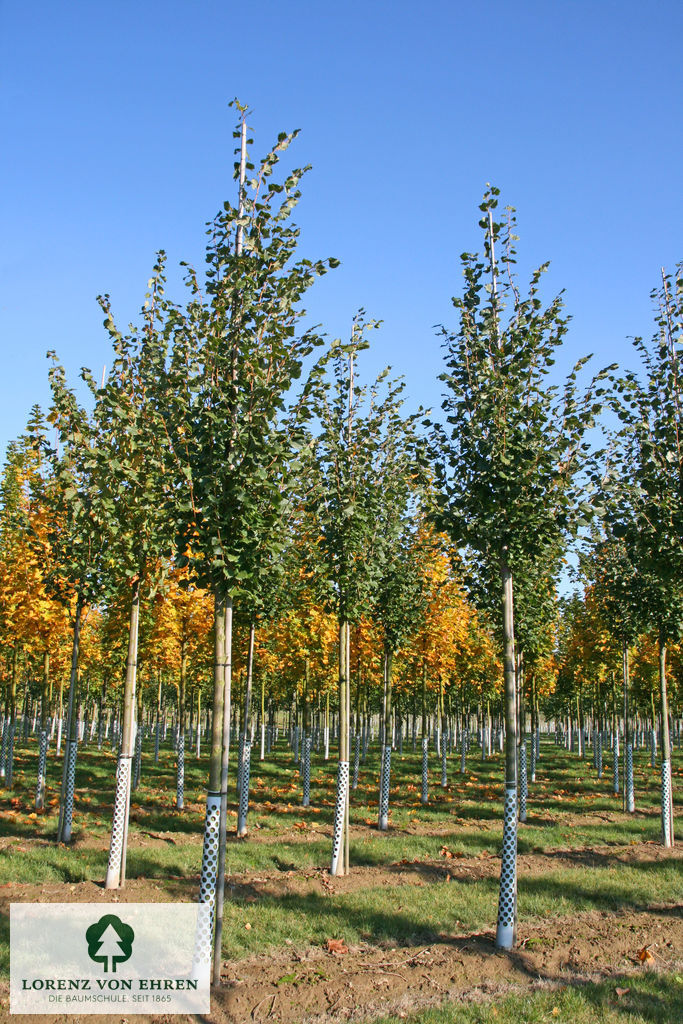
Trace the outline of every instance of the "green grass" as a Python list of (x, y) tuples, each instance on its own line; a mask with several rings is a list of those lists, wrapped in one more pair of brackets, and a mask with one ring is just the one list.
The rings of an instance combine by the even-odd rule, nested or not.
[[(343, 938), (348, 943), (413, 944), (448, 940), (455, 936), (492, 927), (497, 911), (498, 877), (468, 880), (427, 882), (423, 885), (370, 886), (341, 896), (309, 893), (268, 896), (250, 890), (233, 893), (225, 906), (224, 950), (228, 957), (236, 959), (255, 952), (278, 948), (289, 938), (297, 945), (321, 944), (329, 937)], [(653, 904), (674, 901), (683, 889), (683, 873), (679, 864), (666, 862), (646, 864), (614, 864), (592, 869), (580, 868), (549, 871), (519, 880), (519, 918), (530, 926), (536, 919), (557, 918), (587, 911), (641, 911)]]
[[(459, 774), (459, 757), (450, 756), (448, 791), (432, 784), (429, 807), (419, 804), (420, 756), (409, 751), (392, 759), (392, 796), (391, 829), (386, 836), (370, 830), (353, 844), (354, 863), (381, 865), (405, 858), (437, 858), (444, 843), (458, 854), (498, 853), (501, 838), (502, 762), (500, 754), (486, 762), (470, 756), (466, 775)], [(647, 751), (636, 753), (636, 815), (623, 815), (620, 798), (611, 794), (611, 772), (598, 781), (589, 759), (583, 761), (546, 742), (535, 783), (530, 786), (527, 823), (519, 829), (519, 853), (559, 848), (659, 840), (659, 772), (649, 767)], [(311, 809), (300, 808), (300, 779), (290, 751), (281, 744), (271, 760), (252, 763), (252, 803), (249, 841), (229, 846), (229, 862), (232, 871), (322, 867), (328, 862), (334, 800), (335, 764), (313, 757)], [(144, 832), (170, 833), (175, 842), (159, 854), (159, 864), (166, 870), (185, 875), (198, 872), (208, 760), (188, 757), (186, 776), (186, 810), (180, 813), (174, 810), (174, 754), (166, 747), (157, 766), (149, 749), (144, 750), (142, 785), (133, 796), (130, 835), (144, 841)], [(86, 835), (107, 845), (113, 797), (114, 758), (110, 751), (87, 746), (79, 751), (76, 785), (75, 839)], [(56, 829), (57, 810), (30, 820), (37, 752), (35, 741), (18, 747), (13, 794), (3, 794), (3, 805), (11, 814), (0, 815), (0, 836), (53, 839)], [(68, 868), (68, 860), (45, 854), (43, 875), (40, 855), (31, 860), (31, 879), (55, 880), (64, 865), (64, 880), (96, 877), (103, 861), (93, 852), (86, 853), (76, 842), (79, 869)], [(352, 823), (374, 826), (377, 812), (376, 787), (378, 760), (374, 752), (361, 770), (359, 789), (352, 794)], [(29, 880), (17, 857), (0, 868), (1, 881)], [(683, 758), (677, 750), (674, 759), (675, 807), (682, 807), (681, 781)], [(51, 758), (48, 773), (49, 798), (58, 794), (60, 764)], [(149, 858), (140, 851), (138, 864), (133, 854), (129, 869), (150, 876)], [(293, 823), (305, 822), (306, 828), (292, 840)], [(578, 813), (591, 819), (569, 825), (569, 817)], [(439, 767), (434, 756), (432, 764), (433, 781), (438, 781)], [(15, 809), (9, 805), (10, 796), (20, 804)]]
[(549, 991), (535, 992), (520, 996), (515, 995), (482, 1004), (449, 1004), (408, 1017), (385, 1017), (380, 1020), (374, 1019), (372, 1024), (551, 1024), (597, 1024), (672, 1024), (683, 1019), (683, 976), (679, 974), (668, 974), (645, 972), (637, 976), (612, 978), (608, 981)]

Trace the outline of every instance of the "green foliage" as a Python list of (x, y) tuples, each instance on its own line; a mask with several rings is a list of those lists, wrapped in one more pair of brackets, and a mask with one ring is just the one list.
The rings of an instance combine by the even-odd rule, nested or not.
[(414, 508), (415, 492), (421, 476), (419, 446), (416, 425), (421, 412), (405, 418), (402, 414), (403, 382), (389, 380), (386, 369), (369, 388), (358, 385), (355, 363), (358, 353), (367, 347), (366, 331), (379, 325), (365, 321), (362, 310), (355, 319), (350, 343), (335, 342), (328, 357), (333, 370), (330, 385), (320, 373), (313, 391), (313, 409), (320, 430), (309, 439), (306, 462), (310, 485), (304, 505), (311, 522), (311, 548), (309, 556), (326, 606), (342, 620), (356, 621), (370, 610), (383, 585), (388, 600), (389, 574), (398, 572), (397, 563)]
[(48, 356), (52, 361), (49, 376), (52, 400), (48, 421), (55, 426), (56, 442), (52, 447), (35, 431), (33, 442), (44, 446), (48, 470), (45, 477), (38, 477), (33, 485), (40, 489), (39, 497), (47, 509), (49, 520), (49, 537), (53, 562), (48, 571), (47, 581), (58, 597), (67, 605), (74, 594), (84, 603), (92, 603), (100, 598), (105, 587), (107, 564), (109, 559), (100, 498), (100, 484), (97, 472), (97, 425), (93, 417), (79, 404), (73, 391), (67, 385), (65, 371), (51, 351)]
[(108, 295), (99, 299), (113, 346), (114, 360), (109, 376), (99, 387), (88, 370), (81, 371), (95, 399), (93, 418), (95, 442), (91, 449), (92, 469), (98, 491), (98, 510), (101, 527), (106, 536), (113, 582), (124, 579), (131, 584), (139, 583), (152, 572), (159, 577), (173, 552), (173, 535), (168, 516), (168, 503), (178, 488), (167, 467), (161, 386), (165, 355), (164, 322), (169, 308), (164, 298), (164, 254), (160, 251), (142, 311), (143, 327), (123, 336), (115, 326)]
[(283, 545), (282, 524), (290, 512), (290, 483), (297, 470), (295, 455), (306, 413), (307, 386), (296, 399), (291, 397), (305, 360), (320, 340), (313, 329), (297, 335), (297, 325), (304, 313), (299, 302), (313, 281), (337, 262), (294, 259), (299, 233), (289, 220), (300, 195), (299, 184), (306, 169), (293, 170), (281, 183), (271, 180), (281, 155), (296, 135), (280, 135), (274, 148), (262, 159), (255, 177), (246, 184), (237, 207), (227, 202), (208, 228), (206, 287), (189, 266), (186, 281), (191, 295), (185, 308), (170, 313), (166, 333), (172, 352), (164, 376), (164, 414), (169, 446), (170, 472), (181, 480), (171, 502), (181, 565), (189, 565), (200, 583), (218, 593), (247, 598), (256, 606), (268, 603), (259, 590), (267, 589)]
[[(576, 532), (592, 511), (579, 475), (591, 450), (585, 436), (601, 407), (602, 388), (598, 386), (609, 370), (599, 373), (585, 392), (580, 393), (576, 375), (588, 359), (579, 360), (561, 391), (546, 380), (568, 327), (560, 295), (544, 308), (540, 295), (540, 282), (546, 263), (533, 274), (526, 297), (522, 297), (515, 282), (514, 215), (509, 207), (505, 222), (488, 221), (497, 207), (498, 189), (488, 189), (483, 201), (484, 255), (462, 254), (465, 294), (452, 300), (461, 320), (456, 332), (443, 331), (447, 370), (440, 376), (447, 389), (443, 407), (448, 427), (436, 429), (437, 471), (441, 491), (439, 523), (460, 545), (469, 545), (495, 562), (504, 548), (512, 571), (524, 571), (527, 558), (546, 559), (563, 538)], [(498, 262), (493, 259), (493, 247), (499, 250)]]
[[(680, 358), (683, 341), (683, 266), (679, 266), (674, 280), (663, 273), (662, 288), (651, 295), (659, 310), (656, 320), (657, 332), (648, 347), (639, 337), (634, 342), (641, 359), (642, 377), (631, 371), (616, 383), (615, 394), (621, 398), (615, 408), (625, 426), (614, 439), (614, 451), (601, 480), (605, 501), (605, 525), (614, 547), (619, 549), (619, 571), (613, 573), (612, 593), (623, 602), (626, 598), (625, 587), (629, 586), (630, 608), (638, 602), (641, 616), (658, 629), (663, 640), (679, 638), (683, 621), (683, 429)], [(615, 566), (614, 556), (607, 565)]]

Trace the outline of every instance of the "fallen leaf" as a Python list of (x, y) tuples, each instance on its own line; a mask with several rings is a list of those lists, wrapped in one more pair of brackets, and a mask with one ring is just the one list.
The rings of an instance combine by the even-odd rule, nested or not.
[(327, 951), (332, 953), (341, 955), (348, 953), (348, 948), (343, 939), (328, 939), (326, 945)]
[(251, 930), (252, 926), (251, 923), (248, 922), (244, 924), (245, 930)]
[(650, 963), (654, 961), (654, 958), (647, 945), (638, 951), (638, 958), (641, 963)]
[(630, 988), (623, 988), (617, 987), (615, 990), (617, 996), (620, 1000), (624, 996), (630, 992)]

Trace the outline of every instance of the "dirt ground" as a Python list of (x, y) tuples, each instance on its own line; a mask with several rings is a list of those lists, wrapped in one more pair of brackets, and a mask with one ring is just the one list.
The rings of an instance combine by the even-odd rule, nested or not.
[[(536, 987), (558, 987), (645, 970), (683, 970), (683, 897), (677, 905), (656, 905), (638, 913), (591, 912), (523, 924), (517, 948), (508, 954), (494, 950), (494, 931), (469, 934), (444, 934), (429, 946), (385, 948), (352, 944), (346, 951), (332, 952), (319, 946), (300, 949), (293, 947), (224, 964), (224, 986), (212, 996), (212, 1013), (205, 1017), (134, 1015), (129, 1024), (160, 1024), (165, 1021), (198, 1021), (202, 1024), (321, 1024), (325, 1022), (364, 1020), (390, 1012), (403, 1015), (446, 1000), (483, 1000)], [(450, 875), (453, 882), (499, 874), (499, 858), (483, 856), (443, 858), (438, 862), (399, 862), (389, 866), (356, 868), (349, 877), (331, 879), (326, 871), (261, 873), (231, 876), (230, 885), (241, 896), (317, 892), (340, 894), (375, 885), (426, 885)], [(107, 892), (96, 882), (28, 884), (12, 883), (0, 888), (0, 910), (7, 914), (10, 901), (127, 902), (189, 900), (196, 898), (196, 880), (175, 879), (162, 883), (136, 878), (120, 893)], [(683, 865), (683, 849), (668, 851), (653, 843), (533, 853), (519, 858), (520, 876), (566, 866), (597, 866), (608, 862), (653, 862), (671, 858)], [(92, 1015), (22, 1016), (28, 1024), (93, 1021)], [(7, 984), (0, 991), (0, 1018), (9, 1021)], [(118, 1016), (98, 1016), (101, 1024), (120, 1024), (127, 1019)]]

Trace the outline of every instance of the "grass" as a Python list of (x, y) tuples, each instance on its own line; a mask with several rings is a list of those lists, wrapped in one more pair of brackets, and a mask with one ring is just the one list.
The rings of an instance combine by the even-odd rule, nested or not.
[(545, 1024), (551, 1022), (558, 1024), (670, 1024), (683, 1020), (683, 976), (679, 974), (648, 973), (637, 976), (619, 977), (595, 984), (587, 984), (550, 991), (534, 992), (522, 996), (514, 995), (485, 1004), (447, 1004), (438, 1009), (430, 1009), (414, 1016), (390, 1017), (374, 1020), (373, 1024)]
[[(647, 751), (637, 751), (635, 767), (637, 816), (604, 824), (598, 816), (621, 814), (621, 798), (611, 794), (611, 770), (597, 780), (592, 764), (548, 743), (544, 745), (536, 783), (530, 785), (527, 825), (520, 831), (520, 852), (538, 845), (579, 845), (588, 835), (591, 842), (623, 841), (628, 833), (639, 840), (658, 837), (659, 768), (650, 769)], [(485, 762), (470, 756), (465, 776), (459, 773), (459, 757), (450, 755), (448, 790), (432, 784), (428, 808), (419, 802), (420, 754), (409, 752), (392, 757), (391, 825), (400, 832), (460, 824), (491, 833), (481, 841), (497, 841), (503, 790), (502, 759), (499, 754)], [(273, 757), (264, 762), (252, 760), (252, 826), (257, 823), (262, 837), (278, 835), (300, 819), (312, 826), (332, 826), (336, 765), (332, 759), (326, 764), (318, 754), (312, 761), (311, 809), (300, 807), (301, 788), (298, 770), (291, 754), (281, 743)], [(146, 743), (143, 758), (142, 784), (133, 796), (131, 830), (172, 831), (176, 836), (200, 834), (203, 821), (203, 804), (208, 772), (208, 757), (188, 757), (186, 769), (186, 811), (181, 814), (174, 810), (175, 780), (173, 751), (163, 749), (157, 766)], [(80, 749), (76, 776), (75, 835), (84, 828), (90, 836), (108, 837), (113, 797), (114, 755), (90, 745)], [(53, 836), (56, 828), (56, 807), (47, 815), (30, 819), (37, 755), (36, 742), (18, 746), (15, 762), (15, 785), (12, 793), (18, 813), (9, 822), (5, 814), (0, 822), (0, 834)], [(352, 821), (374, 825), (377, 813), (378, 756), (374, 751), (361, 769), (358, 789), (352, 795)], [(50, 758), (48, 772), (48, 797), (57, 798), (62, 762)], [(683, 774), (683, 755), (674, 751), (673, 769), (676, 804), (683, 806), (679, 780)], [(568, 830), (563, 823), (568, 814), (591, 814), (590, 827)], [(440, 774), (436, 758), (432, 757), (432, 783)], [(234, 780), (234, 758), (230, 776)]]
[[(328, 937), (343, 938), (348, 943), (364, 943), (409, 945), (447, 940), (469, 932), (492, 927), (497, 911), (498, 876), (461, 881), (367, 887), (336, 897), (315, 893), (277, 895), (233, 894), (225, 907), (224, 951), (231, 960), (281, 947), (289, 937), (298, 946), (321, 945)], [(578, 868), (546, 872), (520, 880), (519, 913), (526, 926), (551, 916), (557, 918), (591, 910), (634, 912), (675, 899), (682, 889), (683, 879), (680, 866), (669, 861), (646, 865), (608, 865), (593, 869)]]
[[(378, 758), (374, 752), (361, 770), (359, 787), (352, 795), (352, 823), (367, 827), (352, 842), (352, 863), (381, 866), (403, 859), (437, 859), (444, 843), (457, 855), (498, 854), (501, 840), (502, 760), (499, 755), (485, 762), (470, 756), (466, 775), (459, 774), (459, 757), (450, 757), (448, 790), (432, 785), (428, 807), (419, 803), (420, 755), (411, 751), (392, 759), (392, 804), (390, 830), (386, 835), (376, 832)], [(113, 795), (114, 755), (90, 745), (80, 749), (77, 769), (74, 825), (75, 851), (59, 851), (51, 844), (56, 828), (60, 762), (50, 758), (48, 773), (48, 813), (33, 814), (33, 785), (37, 753), (34, 741), (19, 745), (15, 760), (15, 787), (0, 806), (0, 835), (26, 841), (40, 839), (50, 844), (22, 851), (22, 844), (0, 864), (0, 881), (76, 881), (101, 876), (108, 843)], [(659, 840), (659, 772), (649, 767), (647, 751), (636, 752), (636, 815), (622, 814), (620, 797), (612, 795), (610, 772), (598, 781), (591, 764), (547, 743), (540, 761), (537, 782), (530, 785), (527, 823), (519, 828), (519, 853)], [(229, 843), (228, 866), (235, 872), (325, 867), (329, 854), (334, 801), (335, 764), (314, 756), (310, 808), (300, 807), (300, 776), (291, 754), (282, 744), (272, 758), (264, 762), (253, 761), (249, 840)], [(208, 760), (187, 757), (185, 811), (174, 810), (174, 753), (166, 747), (157, 766), (149, 749), (144, 750), (142, 784), (132, 797), (129, 874), (194, 876), (199, 870)], [(168, 848), (155, 847), (153, 864), (144, 851), (145, 833), (170, 835)], [(683, 774), (683, 756), (674, 752), (675, 806), (682, 807), (680, 779)], [(230, 821), (235, 821), (235, 803), (230, 806)], [(586, 815), (586, 821), (574, 821), (576, 815)], [(434, 757), (433, 776), (440, 774)], [(87, 847), (78, 841), (87, 838)]]

